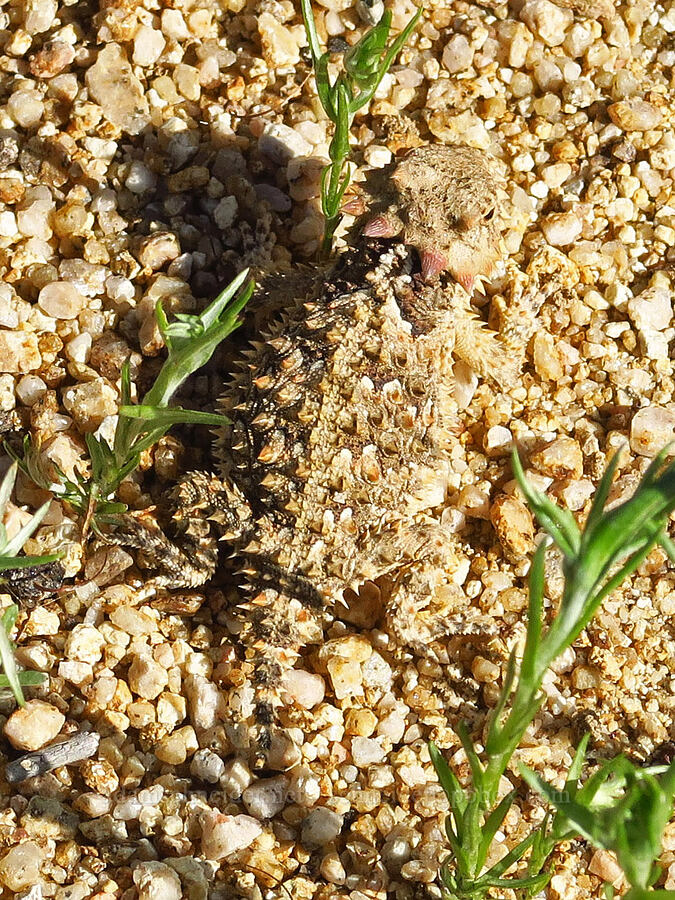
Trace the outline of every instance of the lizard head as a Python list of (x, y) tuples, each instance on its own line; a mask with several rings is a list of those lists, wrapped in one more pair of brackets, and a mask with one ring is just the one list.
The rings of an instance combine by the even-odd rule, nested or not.
[(497, 183), (492, 174), (489, 157), (471, 147), (438, 145), (417, 148), (395, 165), (378, 206), (380, 210), (369, 218), (362, 232), (366, 237), (389, 238), (398, 237), (419, 252), (422, 278), (428, 282), (435, 280), (445, 269), (470, 293), (476, 276), (490, 276), (500, 255), (500, 232), (497, 212), (498, 194)]

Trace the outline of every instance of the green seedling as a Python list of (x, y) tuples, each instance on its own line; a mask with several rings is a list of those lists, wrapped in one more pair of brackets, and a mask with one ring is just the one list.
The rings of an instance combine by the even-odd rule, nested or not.
[(351, 176), (346, 163), (350, 153), (349, 134), (356, 113), (370, 102), (382, 80), (419, 20), (422, 10), (418, 10), (395, 40), (387, 47), (392, 17), (390, 9), (385, 11), (380, 21), (363, 35), (359, 42), (344, 54), (343, 70), (331, 85), (328, 72), (329, 52), (322, 52), (311, 8), (311, 0), (301, 0), (302, 14), (313, 64), (317, 93), (326, 114), (335, 127), (334, 135), (329, 146), (330, 163), (322, 172), (321, 187), (322, 211), (326, 220), (321, 250), (323, 256), (330, 255), (334, 235), (341, 219), (340, 207)]
[[(529, 607), (526, 639), (519, 671), (515, 648), (509, 659), (499, 700), (489, 716), (484, 750), (477, 749), (463, 724), (457, 730), (471, 770), (470, 786), (463, 787), (435, 745), (429, 745), (432, 760), (451, 807), (445, 827), (452, 852), (440, 871), (445, 900), (480, 900), (493, 888), (511, 888), (529, 897), (544, 886), (550, 876), (541, 870), (554, 844), (570, 829), (571, 815), (547, 816), (540, 831), (532, 833), (487, 871), (483, 871), (494, 838), (514, 800), (514, 791), (497, 803), (498, 784), (526, 729), (542, 706), (541, 684), (548, 667), (580, 635), (606, 596), (639, 566), (658, 542), (674, 560), (673, 544), (665, 533), (668, 517), (675, 508), (675, 462), (665, 464), (666, 450), (653, 460), (631, 499), (607, 512), (605, 506), (619, 458), (615, 455), (600, 481), (584, 529), (580, 529), (571, 513), (560, 508), (526, 481), (518, 455), (513, 451), (514, 476), (541, 526), (550, 536), (536, 549), (529, 575)], [(564, 588), (558, 611), (545, 634), (543, 624), (544, 572), (545, 553), (552, 542), (563, 555)], [(568, 789), (576, 785), (583, 763), (586, 743), (581, 744), (568, 775)], [(521, 877), (503, 877), (530, 850), (528, 873)]]
[(112, 446), (103, 438), (88, 433), (85, 438), (91, 461), (91, 475), (72, 481), (59, 471), (60, 484), (53, 486), (46, 483), (40, 464), (39, 457), (29, 440), (25, 440), (22, 467), (37, 484), (53, 489), (84, 518), (82, 530), (85, 537), (90, 526), (125, 511), (125, 505), (114, 500), (114, 496), (122, 481), (138, 467), (142, 453), (155, 444), (175, 424), (182, 423), (217, 426), (226, 421), (225, 416), (168, 406), (172, 396), (189, 376), (209, 360), (218, 344), (240, 325), (239, 314), (250, 298), (255, 286), (246, 269), (199, 315), (178, 314), (170, 324), (160, 301), (156, 308), (157, 322), (167, 349), (167, 357), (153, 385), (138, 405), (131, 405), (131, 383), (128, 361), (123, 367), (121, 379), (121, 406)]
[[(17, 476), (17, 463), (13, 462), (0, 484), (0, 585), (2, 581), (2, 571), (12, 570), (49, 564), (59, 558), (59, 554), (40, 556), (17, 556), (24, 544), (36, 531), (47, 512), (49, 502), (44, 503), (24, 526), (10, 539), (3, 521), (6, 508)], [(47, 677), (44, 673), (18, 670), (14, 654), (14, 647), (10, 639), (11, 632), (15, 624), (19, 608), (13, 603), (5, 611), (0, 620), (0, 665), (3, 671), (0, 675), (0, 690), (10, 689), (19, 705), (24, 706), (25, 702), (22, 687), (41, 684)]]
[[(528, 784), (544, 796), (556, 812), (556, 819), (563, 823), (559, 840), (579, 834), (595, 847), (611, 851), (615, 854), (631, 888), (623, 896), (625, 900), (675, 900), (675, 891), (654, 890), (652, 886), (662, 873), (656, 862), (662, 851), (661, 836), (672, 815), (675, 792), (675, 762), (666, 768), (640, 769), (624, 757), (620, 756), (603, 764), (579, 789), (558, 791), (525, 766), (520, 766), (521, 773)], [(606, 897), (614, 897), (613, 886), (607, 885)]]

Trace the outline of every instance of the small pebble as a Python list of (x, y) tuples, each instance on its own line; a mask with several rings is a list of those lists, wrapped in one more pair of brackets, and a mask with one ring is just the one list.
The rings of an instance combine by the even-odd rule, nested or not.
[(55, 707), (51, 704), (39, 699), (28, 700), (24, 707), (20, 707), (11, 714), (4, 726), (3, 732), (13, 747), (20, 750), (35, 751), (50, 743), (59, 733), (65, 722), (65, 716)]
[(212, 811), (203, 815), (201, 822), (202, 829), (201, 848), (205, 858), (211, 860), (218, 860), (223, 859), (238, 851), (242, 850), (250, 846), (262, 832), (262, 828), (257, 819), (247, 815), (224, 815), (216, 811)]
[(302, 824), (301, 835), (302, 844), (309, 848), (324, 846), (337, 838), (342, 829), (343, 821), (343, 816), (325, 807), (319, 807), (311, 812), (304, 820)]
[(138, 900), (181, 900), (183, 894), (180, 880), (175, 870), (162, 862), (150, 860), (139, 863), (133, 870), (133, 879), (138, 891)]

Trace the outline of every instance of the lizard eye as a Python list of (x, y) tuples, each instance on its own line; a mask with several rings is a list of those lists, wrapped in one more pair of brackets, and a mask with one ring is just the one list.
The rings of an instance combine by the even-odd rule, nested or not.
[(485, 221), (489, 221), (493, 218), (495, 210), (493, 208), (487, 212), (483, 217)]

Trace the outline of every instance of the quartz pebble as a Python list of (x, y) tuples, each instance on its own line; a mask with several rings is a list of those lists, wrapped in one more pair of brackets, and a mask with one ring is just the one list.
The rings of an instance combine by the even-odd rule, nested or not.
[(82, 310), (86, 300), (72, 283), (65, 281), (54, 281), (42, 288), (38, 297), (38, 303), (45, 313), (57, 319), (74, 319)]
[(57, 736), (65, 722), (65, 717), (55, 706), (42, 700), (34, 699), (28, 701), (24, 707), (20, 707), (11, 714), (4, 726), (3, 732), (13, 747), (20, 750), (35, 751), (45, 746)]
[(39, 368), (42, 361), (37, 336), (34, 332), (18, 331), (0, 331), (0, 370), (7, 373), (17, 373), (21, 374), (30, 372)]
[(139, 133), (148, 123), (149, 105), (141, 83), (134, 74), (122, 48), (117, 43), (108, 43), (99, 52), (96, 63), (86, 71), (86, 82), (91, 96), (101, 107), (107, 119), (121, 130), (133, 135)]
[(302, 156), (310, 156), (313, 147), (295, 130), (285, 125), (278, 123), (274, 123), (266, 126), (259, 139), (258, 145), (260, 152), (270, 158), (273, 163), (280, 165), (295, 157)]
[(262, 820), (271, 818), (282, 810), (287, 804), (289, 785), (289, 779), (284, 776), (277, 776), (272, 778), (264, 779), (255, 782), (245, 789), (242, 795), (242, 799), (247, 811), (257, 819)]
[(213, 811), (204, 815), (201, 820), (202, 830), (201, 846), (203, 854), (207, 859), (218, 860), (226, 858), (234, 853), (250, 846), (262, 832), (262, 828), (257, 819), (247, 815), (226, 815)]
[(33, 841), (27, 841), (11, 847), (7, 853), (0, 859), (0, 882), (11, 891), (19, 891), (31, 887), (39, 882), (40, 871), (42, 860), (42, 853), (37, 843)]
[(140, 25), (134, 37), (133, 63), (144, 67), (150, 66), (157, 62), (163, 51), (166, 45), (166, 40), (162, 32), (147, 25)]
[(299, 45), (293, 33), (283, 25), (269, 12), (262, 12), (257, 18), (258, 29), (261, 37), (263, 55), (269, 67), (280, 67), (293, 66), (299, 62)]
[(303, 822), (301, 836), (302, 843), (309, 848), (323, 846), (336, 839), (342, 830), (343, 816), (325, 807), (320, 807), (310, 812)]
[(664, 447), (675, 439), (675, 411), (658, 406), (647, 406), (637, 411), (632, 420), (630, 430), (630, 444), (631, 450), (641, 456), (652, 457), (656, 456)]
[(520, 17), (535, 36), (539, 37), (549, 46), (554, 47), (563, 43), (567, 29), (573, 23), (573, 15), (571, 11), (563, 8), (547, 0), (527, 0), (520, 12)]
[(298, 669), (292, 669), (285, 673), (283, 682), (285, 690), (289, 693), (298, 705), (306, 709), (311, 709), (323, 701), (325, 693), (325, 682), (321, 676)]
[(582, 224), (574, 211), (563, 213), (557, 213), (549, 215), (542, 220), (542, 230), (547, 241), (553, 246), (566, 246), (575, 242), (582, 232)]
[(162, 862), (150, 860), (139, 863), (133, 870), (133, 879), (138, 891), (138, 900), (181, 900), (183, 895), (180, 880), (174, 869)]
[(638, 98), (634, 98), (629, 100), (617, 102), (608, 106), (608, 112), (613, 122), (624, 131), (647, 131), (655, 128), (661, 123), (663, 116), (659, 109), (647, 101)]

